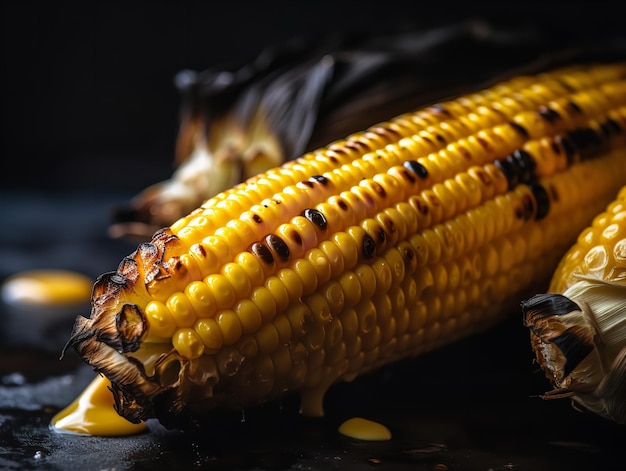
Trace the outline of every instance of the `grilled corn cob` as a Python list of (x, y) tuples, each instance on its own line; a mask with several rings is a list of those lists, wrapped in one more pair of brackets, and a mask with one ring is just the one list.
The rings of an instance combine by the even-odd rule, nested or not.
[(322, 416), (324, 394), (334, 382), (350, 379), (396, 360), (420, 354), (487, 328), (504, 316), (502, 306), (536, 282), (546, 280), (579, 232), (626, 181), (626, 63), (570, 67), (511, 79), (483, 91), (429, 106), (374, 126), (252, 178), (206, 201), (202, 206), (158, 233), (122, 261), (116, 271), (100, 276), (94, 285), (90, 318), (78, 316), (69, 343), (83, 359), (111, 381), (117, 411), (133, 423), (156, 416), (166, 427), (185, 428), (216, 408), (241, 409), (300, 390), (302, 414)]
[(570, 397), (573, 403), (615, 422), (626, 423), (626, 186), (623, 186), (615, 200), (580, 234), (577, 241), (562, 259), (553, 276), (548, 294), (537, 295), (522, 303), (525, 325), (530, 328), (532, 345), (537, 360), (555, 389), (541, 396), (546, 399)]

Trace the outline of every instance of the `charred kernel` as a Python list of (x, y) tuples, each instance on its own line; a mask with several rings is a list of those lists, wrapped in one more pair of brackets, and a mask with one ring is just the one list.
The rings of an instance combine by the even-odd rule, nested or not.
[(540, 220), (544, 218), (548, 213), (550, 209), (550, 199), (547, 191), (542, 185), (538, 184), (533, 184), (529, 186), (535, 199), (536, 210), (535, 219)]
[(606, 122), (607, 126), (611, 128), (613, 133), (617, 135), (621, 133), (622, 129), (620, 125), (613, 119), (609, 117), (605, 122)]
[(421, 179), (425, 179), (428, 177), (428, 173), (427, 169), (423, 165), (416, 161), (413, 160), (409, 161), (404, 161), (403, 166), (412, 172), (416, 175)]
[(547, 121), (551, 123), (553, 123), (559, 119), (560, 115), (553, 109), (547, 106), (540, 106), (537, 113), (541, 117)]
[(572, 141), (574, 148), (576, 148), (581, 158), (585, 158), (598, 152), (602, 148), (603, 142), (600, 136), (591, 128), (580, 128), (566, 133), (566, 136)]
[(267, 244), (281, 260), (285, 261), (289, 260), (290, 254), (289, 248), (285, 242), (278, 236), (274, 234), (269, 234), (264, 238)]
[(520, 134), (521, 137), (525, 139), (529, 139), (530, 136), (528, 132), (524, 127), (519, 124), (515, 122), (512, 121), (508, 123), (516, 132)]
[(298, 245), (302, 245), (303, 243), (302, 238), (298, 232), (298, 231), (294, 229), (289, 232), (289, 236), (290, 240), (291, 240)]
[(528, 152), (518, 149), (513, 152), (512, 156), (520, 170), (520, 178), (522, 182), (527, 182), (535, 178), (535, 174), (536, 164), (532, 156)]
[(583, 114), (583, 112), (579, 105), (575, 102), (571, 100), (568, 103), (568, 107), (575, 113), (579, 114)]
[(323, 185), (327, 185), (329, 181), (326, 176), (320, 175), (315, 175), (311, 177), (311, 180), (313, 180)]
[(308, 208), (303, 211), (302, 216), (303, 216), (310, 221), (321, 230), (327, 230), (327, 221), (324, 215), (319, 211), (312, 208)]
[(496, 160), (493, 164), (504, 174), (508, 183), (509, 190), (511, 190), (517, 186), (520, 182), (519, 177), (518, 170), (512, 160), (504, 158)]
[(274, 261), (273, 255), (267, 246), (260, 242), (254, 242), (250, 248), (250, 252), (257, 256), (260, 260), (269, 265), (273, 265)]
[(362, 244), (362, 252), (365, 258), (369, 259), (373, 258), (376, 254), (376, 244), (373, 238), (368, 234), (364, 234)]
[(252, 218), (255, 223), (260, 224), (263, 222), (263, 219), (257, 214), (252, 214)]
[(338, 197), (337, 202), (338, 206), (344, 211), (346, 211), (349, 209), (348, 205), (343, 199), (339, 198)]

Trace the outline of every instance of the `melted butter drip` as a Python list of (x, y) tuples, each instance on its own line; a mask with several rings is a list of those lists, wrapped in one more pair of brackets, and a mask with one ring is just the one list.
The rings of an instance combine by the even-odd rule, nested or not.
[(110, 389), (110, 381), (104, 377), (98, 375), (86, 388), (76, 400), (53, 417), (51, 421), (51, 428), (57, 432), (99, 436), (118, 436), (138, 434), (144, 431), (148, 428), (145, 423), (134, 424), (121, 417), (114, 409), (114, 399)]
[(340, 425), (339, 430), (340, 433), (348, 437), (361, 440), (374, 441), (381, 441), (390, 440), (392, 436), (390, 430), (382, 424), (362, 418), (355, 417), (347, 420)]

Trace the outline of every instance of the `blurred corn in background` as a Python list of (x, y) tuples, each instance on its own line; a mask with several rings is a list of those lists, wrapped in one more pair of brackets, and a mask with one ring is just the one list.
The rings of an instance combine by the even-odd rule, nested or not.
[[(530, 27), (505, 28), (496, 23), (475, 19), (435, 28), (423, 28), (402, 24), (394, 29), (361, 30), (356, 26), (320, 39), (301, 38), (269, 47), (248, 62), (196, 72), (188, 70), (176, 75), (176, 84), (181, 95), (182, 107), (175, 156), (175, 170), (171, 178), (148, 187), (115, 212), (109, 234), (114, 237), (149, 238), (158, 228), (171, 224), (215, 194), (268, 169), (374, 124), (429, 103), (488, 85), (498, 78), (558, 65), (570, 52), (584, 57), (584, 49), (546, 50), (544, 33)], [(476, 50), (478, 57), (466, 52)]]

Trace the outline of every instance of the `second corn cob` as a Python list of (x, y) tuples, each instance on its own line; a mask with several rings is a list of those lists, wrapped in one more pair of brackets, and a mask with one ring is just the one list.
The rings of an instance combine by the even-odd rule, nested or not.
[(195, 211), (158, 233), (123, 260), (116, 271), (102, 275), (94, 285), (91, 318), (78, 317), (70, 343), (82, 358), (111, 381), (118, 412), (132, 422), (156, 417), (168, 427), (185, 427), (217, 408), (244, 408), (300, 390), (303, 414), (322, 415), (324, 393), (335, 381), (346, 380), (396, 360), (428, 351), (489, 327), (503, 316), (502, 305), (548, 275), (581, 229), (626, 181), (626, 63), (565, 68), (535, 76), (521, 76), (480, 92), (402, 115), (271, 170), (212, 198)]
[(552, 278), (548, 293), (537, 295), (522, 303), (524, 320), (531, 333), (531, 342), (537, 361), (554, 387), (552, 391), (543, 395), (543, 399), (570, 398), (574, 404), (618, 423), (626, 423), (626, 185), (604, 211), (596, 216), (591, 224), (581, 232), (576, 243), (568, 251), (559, 264)]

